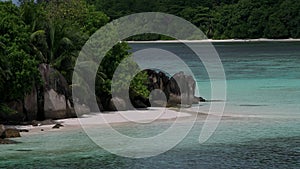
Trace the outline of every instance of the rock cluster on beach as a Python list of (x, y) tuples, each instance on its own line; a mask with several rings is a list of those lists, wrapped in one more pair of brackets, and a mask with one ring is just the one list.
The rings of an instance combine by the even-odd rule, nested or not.
[[(27, 95), (23, 101), (13, 101), (7, 104), (11, 109), (15, 110), (15, 113), (9, 114), (5, 114), (5, 117), (0, 116), (0, 122), (7, 124), (19, 124), (27, 121), (50, 119), (58, 119), (75, 117), (79, 114), (84, 114), (94, 110), (85, 105), (81, 105), (77, 100), (72, 99), (71, 92), (68, 84), (64, 77), (56, 70), (47, 64), (42, 64), (38, 66), (42, 78), (43, 84), (39, 85), (32, 89), (32, 92)], [(200, 97), (195, 97), (195, 87), (196, 83), (192, 76), (187, 75), (182, 72), (176, 73), (174, 76), (170, 77), (166, 74), (160, 71), (150, 70), (144, 70), (148, 76), (147, 87), (151, 93), (149, 98), (143, 97), (133, 91), (129, 91), (130, 100), (117, 97), (110, 96), (103, 98), (104, 102), (98, 103), (101, 111), (117, 111), (128, 110), (136, 108), (159, 107), (172, 106), (170, 107), (185, 106), (190, 106), (195, 103), (206, 101)], [(1, 119), (5, 119), (7, 121), (1, 121)], [(76, 104), (76, 113), (74, 107)]]
[[(131, 104), (126, 102), (125, 99), (118, 97), (114, 97), (110, 99), (109, 106), (109, 110), (124, 110), (131, 109), (130, 105), (132, 104), (135, 108), (144, 108), (152, 106), (155, 107), (165, 107), (190, 106), (197, 103), (206, 101), (203, 98), (195, 96), (195, 88), (196, 82), (192, 76), (186, 75), (182, 72), (177, 73), (171, 77), (168, 76), (164, 73), (159, 71), (151, 70), (145, 70), (148, 76), (148, 90), (151, 91), (151, 98), (149, 99), (141, 97), (141, 96), (130, 93), (132, 97), (130, 98)], [(117, 107), (113, 104), (117, 104)]]
[(82, 114), (90, 112), (89, 108), (76, 102), (74, 103), (71, 97), (69, 86), (67, 82), (63, 76), (58, 71), (47, 64), (39, 64), (39, 70), (42, 78), (43, 84), (35, 86), (29, 94), (25, 97), (23, 102), (19, 100), (9, 102), (7, 105), (13, 110), (15, 110), (15, 113), (7, 115), (4, 114), (4, 118), (0, 116), (0, 119), (4, 119), (7, 121), (1, 121), (7, 123), (20, 123), (24, 121), (40, 120), (49, 119), (57, 119), (75, 117), (77, 116), (73, 108), (75, 103), (77, 107), (78, 107)]
[[(147, 73), (149, 77), (148, 89), (151, 91), (156, 90), (163, 92), (167, 100), (167, 106), (176, 106), (180, 104), (183, 105), (191, 105), (194, 103), (198, 103), (201, 101), (206, 101), (201, 98), (195, 97), (195, 89), (196, 83), (193, 77), (189, 75), (186, 75), (182, 72), (177, 73), (172, 76), (173, 77), (168, 77), (165, 73), (152, 70), (146, 70)], [(154, 95), (156, 94), (161, 95), (161, 93), (157, 92), (151, 97), (157, 98), (161, 98), (159, 96)], [(159, 103), (160, 99), (155, 101)]]

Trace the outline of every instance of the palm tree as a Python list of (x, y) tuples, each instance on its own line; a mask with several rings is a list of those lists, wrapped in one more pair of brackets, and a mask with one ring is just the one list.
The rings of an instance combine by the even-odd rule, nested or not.
[[(64, 95), (66, 99), (66, 103), (67, 111), (69, 107), (68, 101), (71, 101), (69, 86), (71, 83), (73, 68), (80, 49), (84, 42), (84, 38), (79, 31), (67, 24), (55, 20), (48, 17), (44, 10), (44, 6), (35, 4), (33, 1), (27, 1), (21, 4), (21, 16), (26, 25), (29, 25), (29, 30), (32, 32), (29, 40), (29, 44), (31, 48), (31, 53), (40, 64), (39, 68), (41, 73), (43, 72), (47, 72), (46, 74), (42, 74), (44, 85), (36, 85), (38, 101), (38, 119), (43, 119), (44, 113), (43, 114), (44, 106), (44, 93), (51, 88), (53, 88), (60, 94)], [(56, 72), (52, 69), (58, 70)]]
[[(61, 83), (64, 81), (63, 78), (66, 79), (66, 83), (59, 88), (56, 89), (59, 93), (64, 95), (66, 99), (66, 104), (67, 110), (69, 109), (68, 100), (72, 101), (68, 84), (71, 84), (72, 80), (73, 69), (76, 59), (78, 55), (81, 44), (81, 39), (80, 34), (70, 29), (66, 25), (55, 23), (50, 20), (46, 26), (44, 30), (38, 30), (32, 33), (31, 38), (31, 45), (37, 57), (40, 59), (41, 63), (44, 63), (49, 71), (51, 67), (59, 71), (63, 76), (63, 77), (59, 75), (54, 79)], [(44, 82), (47, 83), (47, 80)]]
[[(4, 87), (7, 77), (6, 79), (7, 74), (6, 72), (6, 68), (4, 67), (5, 63), (4, 59), (2, 58), (5, 58), (0, 55), (0, 93), (2, 93), (2, 96), (0, 98), (0, 104), (3, 99), (4, 101), (3, 95)], [(1, 47), (0, 48), (2, 51)]]

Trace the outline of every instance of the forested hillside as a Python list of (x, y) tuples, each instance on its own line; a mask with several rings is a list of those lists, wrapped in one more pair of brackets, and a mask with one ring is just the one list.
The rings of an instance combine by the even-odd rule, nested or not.
[(95, 5), (96, 9), (102, 11), (112, 19), (118, 18), (122, 16), (139, 12), (163, 12), (173, 14), (184, 18), (196, 25), (210, 38), (216, 39), (239, 38), (300, 38), (300, 0), (88, 0), (89, 3)]

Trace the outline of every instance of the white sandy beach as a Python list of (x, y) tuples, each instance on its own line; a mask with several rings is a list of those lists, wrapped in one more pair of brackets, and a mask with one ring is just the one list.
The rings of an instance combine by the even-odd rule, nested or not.
[(215, 43), (236, 42), (300, 42), (300, 39), (291, 39), (293, 38), (287, 39), (272, 39), (260, 38), (258, 39), (232, 39), (216, 40), (212, 39), (194, 40), (166, 40), (148, 41), (128, 41), (126, 42), (134, 44), (142, 43), (140, 44), (147, 43)]
[(105, 124), (119, 124), (132, 122), (133, 123), (150, 123), (157, 120), (174, 120), (178, 118), (190, 117), (191, 115), (190, 113), (178, 112), (178, 111), (166, 108), (150, 108), (147, 110), (133, 110), (113, 112), (103, 113), (94, 113), (86, 114), (81, 117), (77, 118), (73, 118), (56, 120), (56, 122), (60, 123), (64, 126), (56, 130), (51, 128), (55, 125), (54, 124), (48, 125), (34, 126), (30, 125), (22, 126), (17, 126), (18, 129), (26, 129), (30, 132), (21, 133), (22, 136), (33, 134), (38, 134), (48, 132), (63, 131), (67, 130), (82, 129), (81, 124), (84, 124), (86, 126), (97, 126)]

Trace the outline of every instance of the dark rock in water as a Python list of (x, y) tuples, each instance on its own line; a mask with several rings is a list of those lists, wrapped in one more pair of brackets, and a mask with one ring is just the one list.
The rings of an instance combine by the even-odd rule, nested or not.
[(9, 129), (5, 129), (5, 130), (2, 134), (2, 138), (12, 138), (21, 137), (20, 133), (18, 129), (8, 128)]
[(127, 110), (127, 105), (125, 101), (126, 100), (122, 100), (124, 99), (117, 97), (115, 97), (111, 99), (109, 105), (109, 110), (114, 111), (122, 111)]
[(1, 139), (0, 137), (0, 144), (14, 144), (18, 143), (18, 142), (11, 140), (5, 139)]
[(14, 151), (25, 152), (29, 152), (34, 150), (26, 149), (18, 149)]
[(206, 99), (202, 98), (204, 97), (199, 97), (200, 102), (206, 102)]
[(206, 100), (205, 99), (201, 97), (196, 97), (195, 95), (193, 103), (196, 104), (198, 104), (200, 102), (206, 102)]
[(60, 129), (58, 128), (62, 127), (64, 126), (60, 124), (56, 124), (51, 128), (56, 129)]

